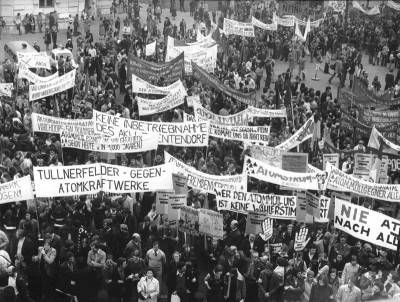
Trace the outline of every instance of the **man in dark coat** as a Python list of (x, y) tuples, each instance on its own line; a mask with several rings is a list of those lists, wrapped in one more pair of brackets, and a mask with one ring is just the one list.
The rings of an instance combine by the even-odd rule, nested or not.
[(260, 302), (273, 302), (277, 301), (277, 296), (278, 290), (281, 285), (283, 281), (279, 275), (273, 271), (273, 266), (271, 263), (267, 263), (264, 270), (261, 272), (260, 277), (258, 281), (259, 285), (258, 296)]
[(238, 221), (234, 220), (231, 223), (230, 228), (231, 226), (231, 231), (228, 235), (227, 242), (227, 246), (231, 246), (240, 247), (243, 239), (243, 237), (239, 229), (238, 228)]
[(386, 74), (385, 81), (385, 86), (384, 90), (386, 90), (395, 86), (395, 78), (393, 73), (393, 69), (391, 69), (389, 73)]

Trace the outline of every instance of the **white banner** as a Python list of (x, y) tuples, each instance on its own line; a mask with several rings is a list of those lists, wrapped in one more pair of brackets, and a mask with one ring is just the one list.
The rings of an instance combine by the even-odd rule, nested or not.
[(284, 196), (256, 193), (235, 191), (223, 189), (221, 190), (216, 190), (215, 192), (217, 199), (217, 207), (219, 211), (225, 210), (243, 213), (254, 212), (262, 212), (267, 214), (269, 218), (282, 219), (296, 219), (296, 196)]
[(157, 42), (155, 40), (154, 42), (146, 45), (145, 51), (145, 55), (148, 56), (154, 55), (156, 51), (156, 46)]
[(169, 94), (165, 97), (161, 99), (146, 99), (139, 97), (137, 98), (139, 114), (141, 116), (150, 115), (163, 112), (169, 110), (178, 106), (184, 103), (184, 99), (187, 94), (186, 90), (181, 81), (179, 79), (180, 85), (171, 90)]
[(162, 165), (154, 167), (142, 168), (132, 168), (114, 165), (98, 163), (85, 165), (48, 167), (34, 167), (34, 173), (35, 191), (37, 197), (53, 197), (70, 196), (90, 194), (95, 194), (101, 191), (112, 193), (121, 193), (144, 192), (160, 190), (168, 190), (173, 188), (171, 170), (171, 165)]
[(185, 164), (166, 152), (164, 152), (165, 163), (173, 163), (173, 172), (184, 175), (188, 177), (188, 185), (196, 189), (205, 191), (209, 193), (215, 194), (215, 190), (219, 190), (224, 189), (240, 191), (247, 191), (247, 176), (242, 174), (238, 175), (232, 175), (223, 176), (207, 174), (199, 171), (192, 167)]
[(13, 83), (0, 83), (0, 96), (6, 96), (11, 97), (12, 95)]
[(60, 132), (61, 147), (73, 148), (97, 152), (120, 153), (125, 153), (142, 152), (152, 150), (156, 150), (158, 146), (158, 139), (156, 135), (147, 134), (137, 131), (124, 135), (126, 133), (118, 133), (122, 136), (108, 137), (102, 136), (95, 134), (93, 127), (68, 126), (64, 126)]
[(325, 190), (327, 183), (327, 172), (317, 173), (298, 173), (286, 171), (266, 164), (262, 162), (252, 158), (246, 155), (244, 161), (243, 173), (261, 180), (279, 185), (302, 190)]
[(365, 14), (370, 15), (375, 15), (380, 14), (379, 6), (377, 5), (375, 5), (372, 9), (366, 10), (361, 6), (360, 5), (357, 1), (353, 0), (352, 3), (354, 8), (360, 11)]
[(183, 84), (180, 80), (168, 86), (162, 87), (156, 86), (149, 83), (133, 74), (132, 75), (132, 92), (135, 93), (149, 94), (168, 95), (172, 91), (181, 85)]
[(104, 136), (117, 137), (122, 131), (126, 137), (127, 136), (138, 131), (149, 134), (158, 134), (158, 145), (169, 145), (195, 147), (206, 146), (208, 145), (208, 134), (209, 122), (183, 123), (148, 122), (129, 119), (114, 116), (94, 110), (93, 111), (93, 120), (95, 133)]
[(277, 168), (282, 169), (282, 155), (288, 152), (285, 150), (279, 149), (272, 147), (256, 145), (247, 145), (244, 147), (249, 148), (250, 152), (250, 157), (261, 161), (269, 165)]
[(396, 10), (400, 11), (400, 4), (394, 2), (390, 0), (388, 0), (386, 4), (388, 6)]
[(245, 23), (236, 21), (225, 18), (224, 19), (223, 30), (226, 35), (230, 35), (231, 34), (248, 37), (253, 37), (255, 36), (253, 23)]
[(314, 116), (311, 116), (309, 120), (293, 135), (288, 139), (288, 140), (275, 147), (280, 149), (289, 150), (297, 146), (301, 143), (311, 138), (312, 138), (315, 124), (314, 121)]
[(207, 121), (207, 120), (217, 125), (225, 126), (229, 126), (248, 125), (248, 122), (252, 122), (252, 116), (248, 115), (246, 110), (243, 111), (236, 114), (225, 116), (218, 115), (203, 107), (200, 103), (194, 102), (193, 104), (196, 120), (200, 121), (202, 120)]
[(343, 200), (336, 198), (335, 201), (335, 210), (334, 227), (364, 241), (369, 242), (375, 245), (396, 251), (399, 241), (397, 237), (399, 233), (399, 229), (400, 225), (398, 220), (386, 215), (374, 211), (361, 206), (354, 205)]
[(213, 123), (210, 123), (209, 131), (209, 135), (215, 137), (232, 140), (243, 141), (254, 143), (261, 143), (267, 145), (269, 141), (270, 130), (270, 126), (223, 126), (217, 125)]
[(255, 26), (265, 30), (276, 31), (278, 26), (277, 22), (274, 22), (270, 24), (266, 24), (260, 21), (253, 16), (252, 18), (252, 22), (253, 26)]
[(251, 115), (256, 117), (271, 118), (287, 118), (287, 114), (286, 109), (263, 109), (250, 106), (244, 111), (247, 113)]
[(272, 21), (277, 23), (279, 25), (287, 27), (293, 27), (294, 25), (294, 19), (293, 17), (289, 18), (281, 18), (276, 15), (276, 13), (273, 13), (273, 17)]
[(386, 145), (390, 148), (395, 150), (396, 151), (400, 151), (400, 146), (393, 143), (387, 139), (377, 130), (375, 126), (372, 129), (370, 137), (368, 144), (368, 147), (375, 148), (375, 149), (379, 150), (380, 146), (380, 143), (378, 138), (380, 137)]
[(50, 116), (34, 113), (32, 113), (31, 118), (32, 124), (32, 128), (33, 132), (44, 132), (48, 133), (59, 134), (62, 127), (65, 126), (73, 126), (82, 127), (93, 128), (94, 124), (93, 120), (85, 119), (87, 120), (82, 119), (78, 119), (74, 120), (70, 119), (60, 118)]
[(18, 65), (22, 64), (27, 66), (29, 68), (45, 68), (49, 70), (51, 69), (50, 62), (50, 58), (47, 54), (46, 52), (36, 53), (27, 53), (17, 52)]
[(180, 219), (180, 210), (182, 206), (186, 206), (187, 196), (184, 194), (172, 194), (167, 198), (169, 198), (168, 203), (168, 220), (169, 222), (174, 221), (179, 221)]
[(343, 191), (349, 191), (363, 196), (372, 197), (370, 198), (385, 200), (395, 202), (400, 202), (400, 185), (391, 185), (372, 183), (354, 177), (338, 169), (327, 163), (326, 167), (326, 171), (329, 172), (328, 179), (329, 184), (334, 185)]
[(11, 202), (21, 201), (23, 200), (34, 199), (34, 196), (31, 183), (31, 179), (29, 175), (24, 177), (8, 182), (0, 184), (0, 204)]
[(337, 153), (335, 154), (323, 154), (323, 169), (324, 171), (326, 167), (326, 163), (328, 162), (334, 166), (339, 169), (341, 169), (341, 167), (339, 167), (339, 154)]
[(156, 193), (156, 211), (155, 209), (156, 214), (160, 214), (164, 215), (168, 214), (168, 210), (169, 196), (175, 194), (174, 190), (158, 190)]
[(18, 73), (18, 77), (19, 79), (23, 78), (27, 80), (32, 83), (37, 84), (46, 84), (51, 81), (54, 81), (57, 77), (58, 79), (58, 72), (52, 75), (46, 77), (42, 77), (34, 73), (27, 68), (23, 65), (20, 65)]
[(212, 238), (223, 239), (224, 232), (223, 229), (223, 215), (217, 212), (201, 208), (199, 212), (199, 233), (203, 234), (207, 236), (211, 236)]
[(55, 78), (55, 79), (44, 84), (30, 85), (29, 88), (29, 100), (32, 101), (56, 94), (71, 88), (75, 86), (75, 79), (76, 71), (75, 69), (71, 71), (60, 77)]

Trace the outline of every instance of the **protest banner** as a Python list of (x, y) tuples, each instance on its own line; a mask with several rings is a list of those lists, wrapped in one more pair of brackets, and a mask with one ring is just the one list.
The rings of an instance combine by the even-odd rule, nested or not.
[(187, 199), (186, 195), (180, 194), (173, 194), (169, 196), (168, 207), (168, 221), (170, 222), (175, 221), (179, 221), (181, 216), (180, 215), (180, 211), (181, 207), (186, 205), (186, 199)]
[(157, 42), (155, 40), (154, 42), (146, 45), (145, 50), (145, 55), (148, 56), (154, 55), (156, 52), (156, 46)]
[(261, 180), (272, 183), (293, 188), (305, 190), (325, 190), (327, 183), (326, 178), (328, 173), (323, 171), (322, 173), (298, 173), (285, 171), (281, 169), (268, 165), (262, 162), (252, 158), (245, 155), (244, 162), (243, 173)]
[(172, 189), (172, 183), (171, 166), (167, 164), (153, 167), (139, 168), (132, 168), (101, 163), (70, 166), (44, 167), (34, 167), (35, 192), (37, 197), (54, 197), (71, 196), (87, 194), (95, 194), (101, 191), (111, 193), (120, 193), (143, 192)]
[(193, 95), (191, 96), (187, 96), (186, 98), (187, 106), (189, 107), (193, 107), (194, 105), (194, 103), (199, 103), (200, 101), (200, 96), (198, 95)]
[(347, 195), (343, 194), (345, 193), (332, 192), (331, 195), (328, 212), (328, 216), (327, 217), (329, 220), (334, 219), (335, 203), (336, 198), (338, 198), (345, 201), (350, 203), (351, 201), (351, 196)]
[(59, 134), (63, 126), (75, 126), (80, 127), (93, 128), (94, 122), (89, 119), (78, 119), (74, 120), (70, 119), (54, 117), (40, 114), (36, 113), (32, 113), (31, 118), (32, 124), (32, 128), (33, 132), (43, 132), (55, 134)]
[(235, 191), (231, 190), (223, 189), (220, 190), (215, 190), (215, 193), (217, 201), (217, 207), (219, 211), (225, 210), (242, 213), (255, 212), (262, 212), (268, 214), (268, 217), (279, 219), (296, 219), (296, 196), (284, 196), (256, 193)]
[(137, 97), (137, 103), (138, 107), (139, 115), (142, 116), (150, 115), (163, 112), (174, 108), (184, 103), (184, 98), (187, 94), (186, 89), (179, 79), (180, 85), (172, 90), (170, 92), (166, 97), (159, 99), (148, 99)]
[(0, 83), (0, 96), (6, 96), (11, 97), (12, 95), (13, 83)]
[(32, 101), (56, 94), (69, 89), (75, 86), (75, 80), (76, 70), (74, 69), (60, 77), (54, 79), (43, 84), (29, 85), (29, 100)]
[(356, 153), (354, 157), (354, 161), (353, 176), (367, 181), (369, 180), (370, 169), (371, 169), (373, 162), (372, 163), (373, 156), (372, 154), (358, 153)]
[(187, 182), (188, 180), (186, 176), (181, 175), (174, 173), (172, 173), (173, 190), (174, 190), (176, 194), (187, 194), (188, 192)]
[(223, 215), (219, 213), (214, 211), (201, 208), (199, 211), (199, 233), (208, 236), (219, 239), (223, 239), (223, 233), (224, 235), (223, 226)]
[(311, 18), (315, 20), (323, 18), (324, 8), (324, 2), (318, 2), (316, 5), (314, 2), (306, 1), (286, 1), (282, 2), (279, 2), (278, 12), (280, 16), (290, 15), (302, 20), (304, 18)]
[(296, 197), (297, 201), (296, 206), (296, 218), (295, 220), (299, 222), (306, 222), (306, 203), (307, 205), (306, 198), (306, 194), (302, 192), (295, 192)]
[(50, 81), (54, 81), (57, 77), (58, 79), (58, 72), (46, 77), (42, 77), (36, 74), (29, 70), (26, 66), (22, 65), (20, 65), (18, 73), (18, 79), (25, 79), (29, 82), (35, 84), (45, 84), (49, 82)]
[(236, 100), (249, 105), (254, 106), (256, 105), (255, 92), (247, 93), (243, 93), (236, 90), (225, 85), (218, 79), (211, 75), (205, 70), (196, 64), (197, 63), (192, 62), (193, 76), (203, 84), (211, 87), (215, 89), (219, 90), (230, 97), (236, 99)]
[(245, 110), (243, 111), (250, 115), (252, 115), (254, 117), (273, 118), (287, 118), (287, 114), (286, 109), (264, 109), (258, 108), (251, 106), (250, 106)]
[(328, 182), (336, 186), (342, 191), (349, 191), (363, 196), (372, 197), (370, 198), (385, 200), (395, 202), (400, 202), (400, 185), (391, 185), (372, 183), (351, 176), (327, 163), (326, 171), (328, 172)]
[(193, 188), (204, 191), (215, 195), (215, 190), (219, 190), (224, 189), (240, 191), (247, 191), (247, 175), (228, 175), (224, 176), (216, 175), (212, 175), (201, 172), (197, 170), (193, 167), (187, 165), (177, 159), (165, 151), (164, 156), (165, 163), (173, 163), (172, 172), (178, 173), (188, 177), (187, 185)]
[(319, 200), (320, 198), (319, 197), (313, 194), (308, 191), (306, 191), (306, 213), (310, 215), (314, 218), (320, 218)]
[(339, 166), (339, 154), (337, 153), (335, 154), (323, 154), (323, 170), (325, 170), (326, 164), (328, 162), (337, 168), (341, 168)]
[(373, 149), (379, 150), (380, 146), (379, 138), (381, 138), (384, 144), (388, 146), (387, 147), (396, 151), (400, 151), (400, 146), (393, 143), (387, 139), (374, 127), (373, 127), (368, 144), (368, 147), (375, 148)]
[(350, 107), (348, 106), (353, 106), (356, 110), (358, 113), (360, 109), (365, 108), (370, 108), (372, 107), (376, 109), (374, 110), (385, 110), (390, 108), (389, 104), (386, 105), (384, 102), (380, 103), (375, 102), (370, 99), (361, 96), (354, 91), (346, 90), (342, 88), (339, 88), (338, 93), (338, 101), (342, 109), (342, 113)]
[(373, 125), (378, 128), (382, 128), (392, 125), (390, 124), (395, 124), (399, 123), (400, 119), (400, 111), (395, 110), (391, 110), (379, 111), (375, 110), (361, 109), (359, 117), (360, 121), (364, 123), (369, 125)]
[(269, 141), (270, 130), (270, 126), (224, 126), (215, 124), (210, 121), (209, 135), (215, 137), (232, 140), (243, 141), (254, 143), (261, 143), (267, 145)]
[(192, 68), (192, 63), (195, 63), (206, 71), (209, 72), (214, 72), (214, 68), (216, 67), (218, 48), (217, 44), (210, 47), (204, 48), (199, 46), (195, 46), (177, 47), (170, 45), (167, 46), (166, 61), (167, 62), (175, 58), (183, 52), (184, 52), (185, 75), (191, 75), (193, 71)]
[(23, 200), (34, 199), (34, 195), (32, 189), (30, 176), (29, 175), (14, 180), (6, 183), (0, 184), (0, 204), (12, 202), (22, 201)]
[(171, 93), (172, 90), (173, 92), (176, 88), (181, 87), (182, 83), (180, 80), (178, 80), (172, 84), (168, 86), (159, 87), (147, 82), (144, 80), (138, 77), (134, 74), (132, 74), (132, 93), (150, 94), (163, 95), (167, 95)]
[[(396, 106), (400, 105), (400, 98), (393, 99), (388, 95), (384, 95), (380, 96), (376, 95), (373, 91), (370, 91), (366, 85), (361, 82), (360, 81), (358, 77), (357, 76), (354, 80), (353, 85), (353, 90), (354, 94), (367, 101), (371, 103), (375, 103), (378, 107), (378, 105), (391, 106)], [(376, 107), (374, 106), (368, 106), (371, 107)]]
[(288, 151), (286, 150), (279, 149), (272, 147), (256, 145), (247, 145), (246, 147), (249, 149), (250, 155), (253, 158), (263, 162), (269, 165), (277, 168), (282, 169), (282, 155), (286, 153)]
[(236, 114), (225, 116), (218, 115), (205, 108), (198, 102), (194, 102), (193, 105), (195, 117), (197, 121), (209, 121), (217, 125), (226, 126), (233, 126), (246, 125), (253, 120), (252, 116), (249, 116), (245, 110)]
[(281, 18), (276, 15), (276, 13), (273, 13), (273, 17), (272, 22), (282, 26), (289, 27), (293, 27), (294, 25), (294, 20), (296, 20), (292, 17), (288, 18)]
[(267, 213), (255, 212), (249, 212), (246, 221), (245, 234), (254, 234), (256, 235), (262, 232), (262, 224), (268, 217)]
[(254, 28), (253, 23), (245, 23), (232, 20), (225, 18), (224, 17), (223, 30), (226, 36), (227, 35), (232, 35), (230, 34), (237, 35), (247, 37), (255, 37), (254, 32)]
[(307, 173), (308, 159), (308, 153), (288, 153), (290, 152), (282, 154), (282, 165), (281, 169), (287, 171), (299, 173)]
[(183, 121), (184, 123), (189, 122), (197, 122), (196, 118), (192, 115), (186, 114), (188, 113), (183, 112)]
[(398, 220), (389, 216), (374, 211), (364, 207), (349, 203), (338, 198), (335, 199), (335, 210), (334, 227), (364, 241), (371, 243), (377, 246), (387, 248), (396, 251), (399, 243), (398, 237), (400, 224)]
[(85, 127), (70, 125), (72, 126), (62, 126), (60, 133), (60, 141), (62, 147), (79, 149), (98, 152), (119, 153), (123, 153), (142, 152), (152, 150), (156, 150), (158, 146), (158, 140), (157, 136), (149, 134), (144, 134), (143, 132), (135, 131), (130, 132), (128, 137), (124, 135), (120, 136), (110, 137), (101, 136), (94, 133), (94, 128)]
[(311, 116), (303, 126), (294, 134), (288, 139), (284, 142), (277, 146), (275, 147), (279, 149), (289, 150), (297, 146), (301, 143), (309, 139), (313, 136), (314, 127), (315, 123), (314, 120), (314, 116)]
[(278, 23), (276, 22), (274, 22), (270, 24), (266, 24), (260, 21), (253, 16), (252, 18), (252, 22), (253, 26), (260, 28), (264, 30), (276, 31), (278, 26)]
[(51, 69), (50, 62), (50, 58), (47, 54), (46, 52), (40, 52), (36, 53), (30, 52), (18, 52), (16, 53), (18, 65), (24, 65), (28, 68), (44, 68), (49, 70)]
[(184, 78), (184, 54), (182, 53), (174, 59), (169, 62), (165, 63), (155, 63), (143, 60), (131, 54), (129, 56), (128, 75), (134, 74), (141, 79), (148, 82), (154, 81), (158, 81), (162, 77), (166, 83), (173, 83)]
[(192, 207), (190, 207), (185, 205), (180, 207), (180, 217), (178, 226), (178, 230), (185, 233), (196, 236), (200, 235), (199, 234), (199, 210)]
[(168, 213), (168, 209), (169, 197), (174, 194), (175, 194), (175, 191), (173, 190), (157, 190), (156, 195), (156, 208), (155, 210), (156, 214), (165, 215), (169, 214)]
[(109, 136), (113, 137), (118, 136), (128, 136), (137, 131), (149, 134), (158, 134), (158, 145), (168, 145), (193, 147), (208, 146), (208, 122), (184, 123), (151, 122), (140, 121), (113, 116), (108, 114), (93, 110), (93, 119), (95, 133), (104, 136)]

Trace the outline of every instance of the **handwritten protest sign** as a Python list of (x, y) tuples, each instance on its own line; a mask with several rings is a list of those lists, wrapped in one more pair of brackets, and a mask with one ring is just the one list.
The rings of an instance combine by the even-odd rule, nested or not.
[(36, 197), (56, 197), (89, 194), (95, 194), (101, 191), (111, 193), (120, 193), (143, 192), (172, 189), (171, 165), (163, 165), (145, 168), (132, 168), (101, 163), (95, 164), (68, 166), (46, 167), (34, 167), (34, 176)]
[(297, 146), (301, 143), (311, 138), (313, 134), (315, 122), (314, 124), (314, 116), (312, 116), (299, 130), (288, 139), (284, 142), (277, 146), (275, 147), (279, 149), (289, 150)]
[(199, 103), (200, 101), (200, 96), (198, 95), (194, 95), (190, 96), (187, 96), (186, 100), (188, 108), (189, 107), (193, 107), (194, 105), (194, 103)]
[(164, 215), (168, 214), (168, 209), (169, 197), (174, 194), (175, 194), (174, 190), (158, 190), (156, 193), (156, 214)]
[(319, 198), (319, 203), (320, 217), (315, 217), (315, 222), (326, 223), (328, 223), (330, 218), (328, 217), (330, 204), (331, 199), (325, 196), (321, 195)]
[(210, 236), (214, 238), (221, 239), (223, 239), (223, 215), (217, 212), (201, 208), (199, 211), (199, 233), (205, 235)]
[(339, 154), (337, 153), (335, 154), (323, 154), (323, 168), (325, 171), (326, 163), (328, 162), (337, 168), (339, 168)]
[(307, 191), (306, 194), (306, 213), (314, 217), (319, 219), (320, 218), (319, 201), (319, 197)]
[(192, 207), (186, 206), (181, 206), (180, 211), (180, 218), (178, 226), (178, 230), (191, 235), (198, 236), (199, 234), (199, 210)]
[(156, 51), (156, 46), (157, 42), (155, 40), (154, 42), (146, 45), (145, 50), (145, 55), (148, 56), (154, 55)]
[(282, 155), (282, 170), (293, 172), (301, 173), (305, 173), (307, 172), (308, 160), (308, 153), (285, 153), (283, 154)]
[(276, 31), (277, 29), (278, 23), (276, 22), (268, 24), (266, 24), (260, 21), (253, 16), (252, 18), (252, 22), (253, 26), (259, 27), (260, 28), (264, 30)]
[(173, 188), (176, 194), (186, 194), (188, 193), (188, 189), (187, 182), (188, 178), (185, 176), (174, 173), (172, 173)]
[(262, 212), (268, 214), (268, 217), (280, 219), (295, 219), (296, 215), (296, 196), (283, 196), (257, 193), (243, 192), (223, 189), (221, 190), (216, 190), (215, 192), (217, 199), (217, 207), (219, 211), (226, 210), (243, 213), (252, 212)]
[(354, 159), (354, 163), (353, 176), (367, 181), (369, 180), (370, 169), (371, 169), (373, 162), (372, 163), (373, 156), (372, 154), (356, 153)]
[(255, 212), (249, 212), (247, 216), (245, 232), (247, 234), (258, 234), (262, 232), (262, 224), (268, 217), (267, 213)]
[(335, 199), (335, 213), (334, 224), (335, 228), (343, 231), (355, 237), (378, 246), (394, 250), (396, 250), (399, 243), (398, 236), (400, 224), (397, 220), (391, 217), (360, 206), (349, 203), (338, 198)]
[(21, 64), (18, 73), (18, 78), (21, 79), (25, 79), (29, 82), (36, 84), (45, 84), (49, 82), (50, 81), (54, 81), (57, 77), (58, 79), (58, 73), (56, 73), (46, 77), (42, 77), (36, 74), (29, 70), (26, 66), (22, 65)]
[(13, 83), (0, 83), (0, 96), (6, 96), (11, 97), (12, 95)]
[(169, 154), (168, 152), (164, 152), (165, 163), (173, 163), (172, 172), (178, 173), (188, 177), (188, 181), (187, 184), (188, 186), (214, 194), (215, 190), (226, 189), (240, 191), (247, 191), (247, 175), (229, 175), (223, 176), (206, 174), (197, 170), (193, 167), (191, 167), (185, 164)]
[(82, 127), (93, 128), (94, 124), (93, 120), (85, 119), (78, 119), (74, 120), (70, 119), (53, 117), (36, 113), (32, 113), (31, 117), (32, 123), (32, 130), (35, 132), (44, 132), (48, 133), (59, 134), (63, 126), (73, 126)]
[(93, 118), (95, 133), (104, 136), (116, 137), (121, 131), (125, 133), (125, 136), (129, 136), (132, 131), (138, 131), (149, 134), (158, 134), (158, 144), (163, 145), (188, 146), (192, 147), (199, 146), (204, 146), (208, 145), (208, 122), (184, 123), (178, 123), (148, 122), (129, 119), (114, 116), (94, 110), (93, 111)]
[(8, 182), (0, 184), (0, 204), (25, 200), (32, 199), (34, 198), (33, 190), (32, 189), (30, 175)]
[(286, 150), (279, 149), (272, 147), (258, 145), (245, 145), (249, 147), (250, 152), (250, 157), (251, 157), (265, 163), (269, 165), (277, 168), (282, 169), (282, 155), (286, 153), (288, 151)]
[(180, 194), (173, 194), (169, 196), (168, 207), (168, 220), (169, 222), (174, 221), (179, 221), (181, 216), (180, 217), (181, 212), (180, 211), (181, 207), (186, 205), (186, 195)]
[(223, 30), (226, 35), (232, 35), (230, 34), (238, 35), (246, 37), (254, 37), (254, 28), (253, 23), (245, 23), (232, 20), (225, 18), (224, 19)]
[(32, 53), (22, 52), (17, 52), (17, 56), (18, 64), (20, 65), (24, 65), (28, 68), (45, 68), (49, 70), (51, 69), (50, 62), (50, 58), (47, 54), (46, 52), (36, 53), (30, 52)]
[(75, 69), (59, 77), (58, 77), (44, 84), (30, 85), (29, 88), (29, 100), (32, 101), (56, 94), (71, 88), (75, 86), (75, 79), (76, 71)]

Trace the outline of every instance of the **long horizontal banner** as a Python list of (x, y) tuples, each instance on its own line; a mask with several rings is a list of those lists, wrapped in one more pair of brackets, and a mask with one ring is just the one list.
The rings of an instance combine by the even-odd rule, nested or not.
[(33, 132), (44, 132), (48, 133), (59, 134), (62, 127), (67, 126), (73, 126), (82, 127), (93, 128), (94, 122), (89, 119), (85, 120), (83, 119), (76, 119), (74, 120), (70, 119), (53, 117), (36, 113), (32, 113), (31, 118), (32, 124), (32, 128)]
[(364, 207), (347, 202), (338, 198), (335, 198), (334, 227), (364, 241), (369, 242), (375, 245), (393, 250), (396, 250), (399, 243), (397, 236), (399, 232), (400, 225), (398, 220), (391, 217)]
[(209, 193), (215, 194), (215, 190), (219, 190), (223, 189), (241, 191), (247, 191), (247, 175), (232, 175), (222, 176), (214, 175), (203, 173), (197, 170), (193, 167), (187, 165), (177, 159), (168, 153), (164, 152), (165, 163), (173, 163), (174, 165), (173, 169), (175, 173), (183, 174), (188, 177), (188, 181), (187, 185), (192, 187), (196, 189), (205, 191)]
[(219, 211), (226, 210), (243, 213), (254, 212), (262, 212), (267, 214), (269, 218), (282, 219), (296, 219), (296, 196), (284, 196), (245, 192), (226, 190), (216, 190), (215, 192), (217, 199), (217, 207)]
[(163, 80), (168, 83), (173, 83), (179, 80), (184, 78), (184, 54), (182, 53), (174, 59), (169, 62), (165, 63), (155, 63), (147, 61), (142, 60), (137, 57), (130, 55), (129, 60), (128, 72), (129, 76), (132, 73), (145, 81), (149, 82), (154, 81), (158, 81), (161, 77), (165, 79)]
[(225, 18), (224, 17), (223, 30), (226, 35), (232, 35), (230, 34), (237, 35), (247, 37), (253, 37), (255, 36), (253, 23), (245, 23), (232, 20)]
[(246, 110), (243, 111), (236, 114), (225, 116), (218, 115), (205, 108), (198, 102), (193, 102), (194, 113), (196, 120), (200, 121), (203, 120), (212, 122), (217, 125), (232, 126), (244, 125), (248, 125), (248, 123), (252, 121), (252, 116), (248, 115)]
[(209, 130), (209, 135), (215, 137), (231, 140), (235, 140), (244, 142), (268, 144), (269, 142), (270, 130), (270, 126), (223, 126), (217, 125), (213, 123), (210, 123)]
[(149, 94), (166, 95), (170, 94), (171, 91), (182, 85), (182, 82), (179, 80), (172, 84), (168, 86), (165, 86), (161, 87), (153, 85), (138, 77), (134, 74), (132, 74), (132, 92), (134, 93)]
[(359, 79), (359, 78), (355, 77), (354, 80), (353, 86), (353, 90), (354, 94), (359, 95), (360, 97), (377, 105), (393, 106), (400, 105), (400, 98), (394, 99), (392, 99), (387, 95), (380, 96), (376, 95), (365, 86)]
[(93, 120), (95, 133), (102, 136), (116, 137), (121, 131), (125, 131), (127, 137), (132, 132), (139, 131), (144, 133), (153, 134), (158, 134), (158, 145), (169, 145), (195, 147), (207, 146), (209, 134), (208, 135), (209, 122), (181, 123), (148, 122), (128, 119), (114, 116), (94, 110), (93, 111)]
[(279, 25), (287, 27), (293, 27), (294, 25), (294, 18), (281, 18), (276, 15), (274, 12), (272, 21), (275, 23), (275, 22)]
[(23, 200), (34, 199), (34, 196), (31, 183), (31, 179), (29, 175), (24, 177), (8, 182), (0, 184), (0, 204), (11, 202), (21, 201)]
[(390, 110), (380, 111), (364, 109), (360, 111), (360, 115), (359, 117), (360, 121), (370, 125), (373, 125), (378, 128), (381, 128), (389, 126), (393, 124), (399, 124), (400, 122), (400, 111), (396, 110)]
[(274, 22), (270, 24), (266, 24), (260, 21), (253, 16), (252, 18), (252, 22), (253, 26), (258, 27), (264, 30), (276, 31), (278, 26), (277, 22)]
[(353, 106), (357, 109), (357, 111), (365, 107), (365, 108), (369, 108), (373, 107), (377, 110), (385, 110), (389, 108), (389, 105), (385, 105), (384, 103), (378, 104), (366, 98), (361, 97), (358, 95), (342, 88), (341, 87), (338, 91), (338, 101), (341, 106), (343, 113), (343, 110), (347, 110), (351, 104)]
[(301, 143), (311, 138), (313, 135), (314, 128), (315, 124), (314, 120), (314, 116), (311, 116), (309, 120), (294, 134), (288, 139), (284, 142), (277, 146), (276, 147), (276, 148), (285, 150), (289, 150), (297, 146)]
[(400, 202), (400, 185), (389, 185), (373, 183), (356, 178), (342, 171), (327, 163), (326, 166), (326, 171), (329, 172), (328, 179), (329, 184), (333, 185), (344, 191), (349, 191), (360, 195), (369, 197), (371, 198), (385, 200), (393, 202)]
[(75, 69), (59, 77), (58, 77), (44, 84), (30, 85), (29, 88), (29, 100), (32, 101), (56, 94), (71, 88), (75, 86), (75, 79), (76, 71)]
[(217, 89), (231, 97), (243, 103), (253, 106), (255, 106), (256, 102), (255, 97), (255, 92), (247, 93), (242, 93), (225, 85), (213, 76), (196, 64), (192, 63), (193, 76), (202, 83), (211, 87)]
[(49, 167), (34, 167), (35, 192), (37, 197), (54, 197), (69, 196), (89, 194), (95, 194), (101, 191), (111, 193), (121, 193), (142, 192), (173, 189), (172, 181), (171, 166), (166, 164), (154, 167), (142, 168), (132, 168), (115, 165), (103, 164), (98, 163), (85, 165)]
[(19, 65), (20, 64), (26, 65), (26, 67), (31, 68), (45, 68), (49, 70), (51, 69), (50, 62), (50, 58), (47, 54), (46, 52), (35, 53), (33, 52), (28, 53), (26, 52), (17, 52), (17, 57)]
[(371, 147), (376, 149), (379, 150), (380, 146), (379, 137), (382, 138), (383, 142), (390, 148), (398, 152), (400, 151), (400, 146), (393, 143), (387, 139), (374, 127), (373, 127), (370, 138), (368, 143), (368, 147)]
[(305, 190), (317, 190), (317, 191), (326, 189), (327, 182), (326, 178), (328, 173), (327, 172), (317, 173), (298, 173), (286, 171), (266, 164), (261, 161), (252, 158), (245, 155), (244, 162), (243, 173), (261, 180), (272, 183), (293, 188)]
[(287, 116), (287, 114), (286, 109), (264, 109), (258, 108), (251, 106), (250, 106), (246, 109), (246, 113), (256, 117), (271, 118), (286, 118)]
[(156, 135), (147, 134), (147, 135), (139, 131), (130, 133), (126, 136), (124, 132), (119, 133), (119, 136), (111, 137), (96, 135), (93, 128), (76, 126), (64, 126), (60, 133), (61, 146), (63, 147), (80, 149), (84, 150), (100, 152), (117, 153), (125, 153), (142, 152), (152, 150), (156, 150), (158, 146), (158, 139)]
[(140, 116), (150, 115), (163, 112), (169, 110), (178, 106), (184, 103), (184, 99), (187, 94), (186, 90), (181, 81), (179, 80), (180, 85), (179, 85), (172, 90), (170, 92), (167, 96), (161, 99), (147, 99), (139, 97), (137, 99), (138, 108)]
[(45, 84), (58, 78), (58, 73), (55, 73), (51, 75), (46, 77), (42, 77), (36, 74), (29, 70), (26, 66), (22, 65), (21, 64), (18, 73), (18, 78), (21, 79), (25, 79), (30, 82), (36, 84)]
[(277, 168), (282, 169), (282, 155), (287, 153), (288, 151), (287, 150), (279, 149), (272, 147), (256, 145), (247, 145), (245, 144), (246, 149), (248, 147), (250, 151), (250, 157), (251, 157), (265, 163), (269, 165)]

